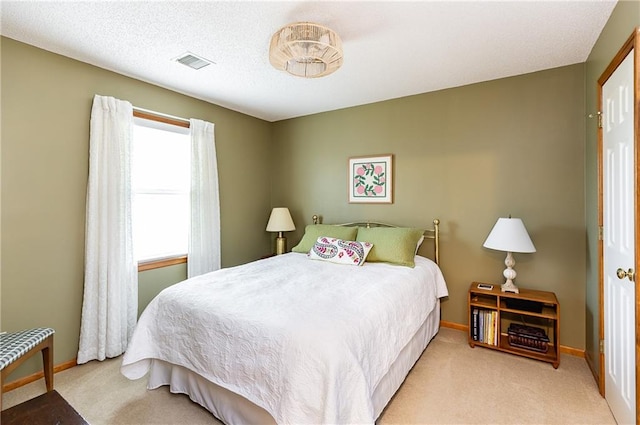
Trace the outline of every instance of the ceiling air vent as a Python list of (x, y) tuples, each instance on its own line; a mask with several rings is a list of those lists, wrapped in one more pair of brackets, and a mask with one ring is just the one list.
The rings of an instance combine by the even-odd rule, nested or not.
[(209, 65), (214, 63), (208, 60), (197, 56), (191, 53), (187, 52), (174, 59), (176, 61), (193, 69), (198, 70)]

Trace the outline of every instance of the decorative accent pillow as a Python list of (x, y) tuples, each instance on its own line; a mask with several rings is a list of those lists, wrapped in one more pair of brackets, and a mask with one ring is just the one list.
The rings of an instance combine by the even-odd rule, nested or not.
[(340, 264), (354, 265), (358, 266), (363, 265), (374, 244), (368, 242), (346, 241), (341, 239), (328, 237), (319, 237), (308, 254), (309, 258), (322, 260)]
[(373, 243), (374, 247), (371, 251), (367, 259), (368, 262), (384, 262), (411, 267), (415, 267), (414, 259), (419, 240), (423, 237), (424, 233), (423, 229), (405, 228), (399, 228), (379, 227), (369, 228), (359, 227), (356, 241)]
[(292, 252), (303, 253), (308, 253), (314, 245), (319, 237), (323, 236), (333, 238), (352, 241), (355, 240), (358, 229), (357, 227), (350, 227), (333, 225), (317, 224), (307, 225), (305, 229), (305, 233), (301, 241), (296, 246), (292, 248)]

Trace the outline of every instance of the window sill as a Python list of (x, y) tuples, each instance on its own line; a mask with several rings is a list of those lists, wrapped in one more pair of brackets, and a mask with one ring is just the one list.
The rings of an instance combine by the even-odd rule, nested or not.
[(160, 268), (178, 264), (187, 263), (187, 257), (188, 256), (184, 255), (179, 257), (166, 258), (141, 262), (138, 263), (138, 272)]

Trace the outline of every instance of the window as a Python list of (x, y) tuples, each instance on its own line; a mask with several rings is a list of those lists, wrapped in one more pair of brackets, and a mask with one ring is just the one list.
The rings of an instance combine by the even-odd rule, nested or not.
[(181, 257), (187, 258), (190, 211), (190, 143), (189, 128), (149, 119), (140, 118), (136, 115), (134, 119), (131, 175), (132, 193), (132, 210), (133, 242), (135, 257), (140, 264)]

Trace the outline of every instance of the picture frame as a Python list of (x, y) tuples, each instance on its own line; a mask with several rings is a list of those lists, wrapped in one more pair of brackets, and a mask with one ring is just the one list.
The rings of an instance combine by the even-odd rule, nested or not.
[(393, 203), (393, 154), (386, 154), (384, 155), (378, 155), (358, 157), (351, 157), (348, 161), (348, 193), (349, 203), (366, 203), (389, 204)]

